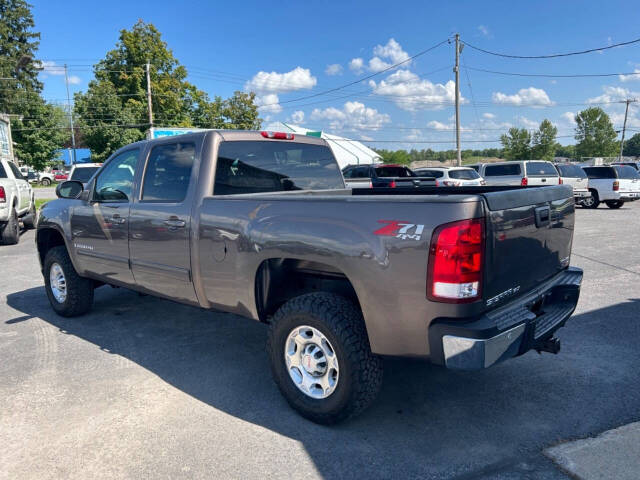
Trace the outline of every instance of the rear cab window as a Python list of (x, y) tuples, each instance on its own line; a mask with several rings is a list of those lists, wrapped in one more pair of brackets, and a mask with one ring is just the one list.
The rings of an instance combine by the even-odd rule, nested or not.
[[(219, 147), (215, 178), (214, 195), (224, 195), (301, 190), (344, 189), (344, 184), (342, 174), (330, 149), (324, 145), (300, 143), (267, 141), (222, 141)], [(358, 174), (360, 169), (369, 167), (356, 167), (351, 178), (360, 178)]]
[(576, 165), (556, 165), (556, 167), (562, 177), (569, 178), (587, 178), (586, 174), (582, 168)]
[(375, 170), (377, 177), (389, 177), (404, 178), (411, 177), (415, 176), (411, 170), (406, 167), (398, 166), (383, 166), (381, 167), (376, 167)]
[(458, 170), (451, 170), (448, 172), (450, 178), (464, 180), (474, 180), (480, 178), (480, 176), (475, 170), (469, 169), (462, 169)]
[(518, 162), (513, 164), (491, 165), (486, 166), (484, 174), (486, 176), (517, 176), (522, 175), (521, 166)]
[(583, 169), (587, 175), (589, 179), (613, 179), (617, 178), (615, 170), (611, 167), (584, 167)]
[(526, 163), (526, 172), (527, 176), (558, 176), (558, 172), (552, 164), (548, 162), (538, 162), (532, 161)]
[(194, 142), (178, 142), (155, 146), (151, 150), (144, 175), (141, 201), (154, 202), (179, 203), (185, 199), (190, 182), (192, 168), (195, 160), (196, 146)]

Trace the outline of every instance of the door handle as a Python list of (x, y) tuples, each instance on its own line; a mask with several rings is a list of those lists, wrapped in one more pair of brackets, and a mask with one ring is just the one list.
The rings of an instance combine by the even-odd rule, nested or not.
[(186, 222), (182, 220), (175, 218), (171, 218), (169, 219), (164, 221), (164, 224), (174, 229), (180, 228), (184, 228), (186, 226)]
[(126, 220), (126, 219), (117, 214), (115, 214), (111, 217), (110, 221), (111, 223), (116, 224), (124, 224)]

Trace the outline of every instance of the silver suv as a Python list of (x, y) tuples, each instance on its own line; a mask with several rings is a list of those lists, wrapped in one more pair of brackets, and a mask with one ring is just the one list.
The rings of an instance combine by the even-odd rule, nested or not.
[(560, 176), (552, 163), (547, 161), (537, 160), (529, 161), (512, 161), (480, 164), (478, 173), (482, 176), (488, 185), (508, 185), (535, 186), (556, 185), (560, 184)]
[(432, 167), (430, 168), (422, 168), (413, 170), (415, 174), (421, 177), (431, 177), (436, 178), (437, 186), (474, 186), (485, 185), (485, 182), (475, 169), (464, 167)]

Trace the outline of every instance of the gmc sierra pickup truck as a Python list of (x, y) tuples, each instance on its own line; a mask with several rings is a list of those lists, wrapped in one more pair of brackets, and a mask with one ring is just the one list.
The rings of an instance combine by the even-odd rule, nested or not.
[(114, 153), (87, 183), (68, 181), (57, 186), (58, 199), (45, 204), (39, 219), (36, 239), (46, 293), (54, 311), (63, 316), (79, 315), (91, 310), (95, 288), (108, 283), (206, 309), (231, 312), (269, 324), (267, 347), (274, 380), (291, 407), (316, 423), (333, 423), (357, 414), (373, 401), (382, 383), (382, 355), (420, 357), (451, 369), (482, 369), (531, 350), (557, 353), (560, 344), (554, 333), (569, 319), (578, 301), (583, 271), (569, 267), (574, 223), (574, 201), (571, 186), (531, 187), (427, 187), (347, 189), (329, 145), (315, 137), (275, 132), (206, 131), (130, 144)]

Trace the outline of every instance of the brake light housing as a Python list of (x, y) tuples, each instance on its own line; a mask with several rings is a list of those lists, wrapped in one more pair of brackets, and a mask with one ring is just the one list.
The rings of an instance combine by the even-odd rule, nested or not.
[(613, 182), (613, 191), (619, 191), (619, 181), (617, 180)]
[(559, 177), (559, 179), (558, 184), (562, 185), (563, 183), (563, 181), (561, 177)]
[(450, 223), (439, 226), (433, 233), (430, 246), (427, 279), (427, 298), (432, 301), (450, 303), (468, 303), (481, 299), (483, 275), (485, 243), (485, 227), (483, 218), (475, 218)]
[(294, 138), (294, 134), (292, 133), (283, 132), (265, 131), (261, 131), (261, 135), (265, 138), (273, 139), (288, 140), (293, 140)]
[(6, 193), (4, 187), (0, 186), (0, 203), (6, 203)]
[(391, 182), (389, 184), (389, 188), (396, 188), (396, 182), (395, 180), (391, 180)]
[(528, 179), (527, 177), (523, 177), (521, 180), (521, 186), (528, 186)]

